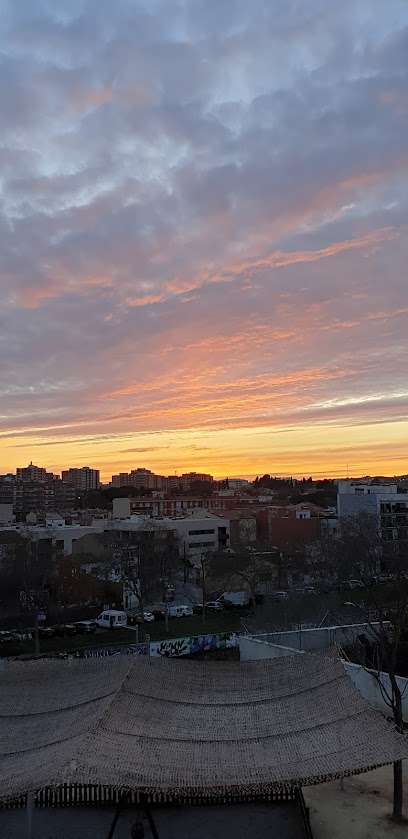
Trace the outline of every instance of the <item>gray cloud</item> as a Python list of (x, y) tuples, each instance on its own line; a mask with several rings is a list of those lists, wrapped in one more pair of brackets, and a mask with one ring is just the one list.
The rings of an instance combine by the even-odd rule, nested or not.
[[(402, 390), (400, 356), (406, 348), (406, 213), (408, 110), (408, 11), (403, 0), (392, 0), (385, 10), (380, 0), (334, 3), (241, 2), (210, 3), (199, 0), (181, 3), (86, 0), (37, 2), (2, 0), (1, 11), (0, 167), (2, 172), (0, 242), (1, 317), (0, 426), (5, 435), (68, 424), (73, 435), (83, 433), (83, 423), (132, 433), (132, 423), (146, 431), (233, 422), (234, 404), (219, 395), (236, 394), (235, 423), (252, 421), (239, 407), (261, 372), (268, 384), (253, 412), (253, 422), (277, 421), (306, 406), (316, 422), (328, 412), (321, 404), (335, 393), (352, 405), (331, 409), (341, 423), (346, 415), (378, 410), (368, 397), (382, 393), (381, 422), (400, 415), (392, 394)], [(284, 392), (273, 381), (293, 370), (306, 371), (307, 388)], [(344, 370), (356, 357), (362, 360), (351, 376), (319, 378), (321, 369)], [(212, 399), (217, 418), (206, 410)], [(380, 347), (388, 348), (379, 362), (377, 354)], [(366, 409), (356, 398), (367, 395)]]

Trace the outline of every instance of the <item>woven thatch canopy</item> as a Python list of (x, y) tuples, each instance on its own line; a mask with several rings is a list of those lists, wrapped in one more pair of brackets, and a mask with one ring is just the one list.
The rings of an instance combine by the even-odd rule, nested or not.
[(30, 790), (67, 783), (97, 784), (150, 791), (201, 794), (265, 791), (277, 786), (314, 783), (408, 757), (408, 742), (358, 695), (335, 654), (324, 652), (275, 660), (243, 663), (200, 662), (120, 656), (109, 659), (92, 659), (65, 661), (11, 662), (0, 670), (0, 798), (16, 796)]

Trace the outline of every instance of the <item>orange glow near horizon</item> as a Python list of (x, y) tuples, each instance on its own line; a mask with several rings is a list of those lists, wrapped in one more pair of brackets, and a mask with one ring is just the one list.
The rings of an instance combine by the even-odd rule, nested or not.
[(101, 27), (96, 3), (84, 0), (55, 11), (52, 3), (36, 4), (35, 22), (26, 4), (8, 3), (7, 26), (0, 34), (5, 84), (0, 92), (3, 132), (0, 153), (2, 175), (0, 241), (0, 476), (32, 461), (55, 473), (72, 466), (98, 467), (105, 482), (118, 472), (144, 467), (163, 475), (195, 470), (219, 477), (272, 474), (296, 477), (408, 473), (408, 345), (407, 102), (408, 76), (404, 39), (408, 26), (408, 6), (399, 3), (394, 15), (368, 4), (300, 3), (294, 27), (291, 4), (259, 0), (259, 14), (253, 15), (249, 4), (236, 3), (226, 16), (220, 3), (153, 4), (146, 16), (143, 3), (111, 4)]

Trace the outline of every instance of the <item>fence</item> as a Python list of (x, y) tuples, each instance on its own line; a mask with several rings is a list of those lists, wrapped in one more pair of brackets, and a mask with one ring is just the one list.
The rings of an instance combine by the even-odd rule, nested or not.
[[(230, 794), (222, 793), (218, 796), (198, 795), (178, 795), (166, 793), (154, 792), (148, 794), (138, 790), (124, 790), (104, 786), (75, 784), (77, 785), (63, 785), (59, 787), (42, 789), (35, 793), (33, 802), (35, 808), (92, 806), (105, 807), (132, 807), (141, 804), (167, 805), (172, 804), (181, 804), (200, 805), (222, 803), (233, 803), (257, 801), (272, 802), (295, 802), (299, 797), (299, 791), (295, 788), (275, 788), (263, 793), (246, 793)], [(27, 797), (23, 795), (16, 799), (0, 803), (0, 809), (21, 809), (26, 807)]]

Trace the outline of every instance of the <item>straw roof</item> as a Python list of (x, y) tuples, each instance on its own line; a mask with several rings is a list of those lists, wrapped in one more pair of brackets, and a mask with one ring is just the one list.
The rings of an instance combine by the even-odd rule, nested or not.
[(78, 783), (186, 795), (264, 792), (277, 787), (315, 783), (408, 757), (408, 741), (362, 699), (347, 676), (339, 659), (331, 651), (316, 654), (245, 663), (200, 662), (126, 656), (68, 661), (8, 662), (0, 672), (0, 798), (15, 796), (47, 786)]

